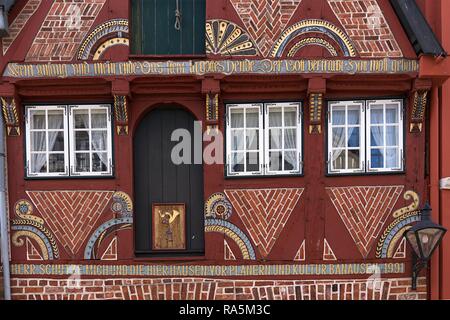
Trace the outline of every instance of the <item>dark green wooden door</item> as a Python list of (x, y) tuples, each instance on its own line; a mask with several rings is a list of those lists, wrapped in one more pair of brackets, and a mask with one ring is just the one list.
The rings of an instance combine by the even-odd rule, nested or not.
[(205, 30), (206, 8), (206, 0), (178, 0), (178, 7), (181, 14), (180, 27), (178, 31), (175, 26), (176, 20), (177, 0), (132, 0), (132, 54), (159, 55), (200, 55), (205, 53)]
[[(176, 165), (170, 160), (173, 147), (179, 143), (171, 141), (172, 132), (176, 129), (187, 129), (194, 138), (194, 124), (195, 118), (187, 111), (175, 107), (165, 106), (151, 112), (143, 118), (134, 135), (134, 185), (135, 237), (135, 247), (137, 255), (166, 256), (182, 256), (187, 254), (200, 255), (204, 253), (204, 222), (203, 165), (187, 164)], [(152, 205), (156, 203), (183, 203), (186, 207), (186, 250), (182, 252), (170, 252), (152, 251)], [(190, 154), (194, 154), (194, 145)]]

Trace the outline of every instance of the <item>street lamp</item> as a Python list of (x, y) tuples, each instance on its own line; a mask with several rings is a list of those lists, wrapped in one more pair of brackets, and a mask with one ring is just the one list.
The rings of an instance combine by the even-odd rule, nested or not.
[(420, 271), (428, 266), (429, 260), (434, 251), (439, 245), (443, 237), (447, 231), (447, 229), (431, 221), (431, 213), (432, 209), (427, 203), (421, 211), (421, 220), (418, 222), (411, 228), (404, 233), (404, 236), (414, 251), (413, 262), (412, 285), (412, 289), (416, 291), (417, 285), (417, 278)]

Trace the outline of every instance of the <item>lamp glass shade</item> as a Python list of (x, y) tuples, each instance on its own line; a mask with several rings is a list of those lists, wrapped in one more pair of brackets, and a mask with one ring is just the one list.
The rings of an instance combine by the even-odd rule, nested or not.
[(421, 255), (418, 242), (417, 241), (416, 233), (414, 231), (410, 230), (406, 232), (406, 237), (411, 246), (418, 257), (422, 256)]
[(428, 259), (431, 255), (436, 247), (439, 243), (444, 234), (444, 230), (435, 228), (425, 228), (427, 229), (422, 229), (417, 231), (417, 233), (422, 249), (423, 258)]

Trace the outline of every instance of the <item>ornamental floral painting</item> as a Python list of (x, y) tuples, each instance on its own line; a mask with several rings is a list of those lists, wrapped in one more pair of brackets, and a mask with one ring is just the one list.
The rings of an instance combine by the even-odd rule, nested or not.
[(185, 221), (185, 204), (153, 204), (152, 211), (153, 220), (152, 218), (153, 229), (152, 246), (153, 250), (186, 250)]

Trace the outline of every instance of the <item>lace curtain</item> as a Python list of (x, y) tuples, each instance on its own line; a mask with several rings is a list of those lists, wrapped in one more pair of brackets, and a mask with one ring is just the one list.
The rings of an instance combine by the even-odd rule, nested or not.
[[(56, 143), (59, 132), (57, 131), (49, 131), (45, 132), (33, 132), (33, 151), (45, 151), (46, 153), (33, 154), (32, 173), (40, 173), (46, 166), (48, 169), (47, 158), (47, 151), (53, 151)], [(61, 116), (45, 117), (33, 117), (33, 128), (46, 128), (46, 121), (48, 121), (48, 128), (61, 128), (63, 120), (62, 114)], [(48, 138), (48, 147), (47, 144), (47, 136)]]

